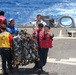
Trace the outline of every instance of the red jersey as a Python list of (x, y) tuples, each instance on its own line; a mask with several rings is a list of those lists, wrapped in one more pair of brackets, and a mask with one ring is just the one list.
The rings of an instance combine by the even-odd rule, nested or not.
[[(35, 29), (33, 33), (33, 35), (34, 33), (36, 37), (37, 36), (38, 37), (41, 31), (40, 31), (37, 29)], [(43, 31), (43, 30), (42, 29), (42, 31)]]
[(40, 47), (39, 40), (39, 35), (42, 33), (40, 32), (44, 30), (39, 31), (38, 29), (35, 29), (33, 33), (33, 35), (34, 33), (37, 38), (38, 43), (38, 47)]
[(52, 48), (52, 43), (53, 39), (49, 36), (51, 35), (48, 35), (48, 34), (44, 36), (44, 30), (40, 31), (37, 29), (35, 29), (33, 34), (35, 34), (38, 38), (38, 44), (40, 48)]
[(0, 25), (5, 23), (3, 22), (7, 19), (3, 16), (0, 16)]
[(47, 35), (44, 35), (44, 31), (41, 31), (39, 35), (39, 44), (40, 48), (52, 48), (52, 43), (53, 39), (49, 36), (51, 35), (45, 34)]

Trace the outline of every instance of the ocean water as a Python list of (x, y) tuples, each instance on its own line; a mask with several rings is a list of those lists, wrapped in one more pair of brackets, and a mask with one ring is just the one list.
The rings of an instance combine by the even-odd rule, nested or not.
[(34, 21), (37, 14), (40, 14), (44, 16), (49, 16), (50, 18), (54, 18), (56, 22), (57, 19), (58, 21), (60, 17), (66, 14), (67, 14), (74, 18), (75, 21), (76, 19), (76, 1), (74, 0), (0, 0), (0, 10), (4, 10), (5, 11), (5, 15), (7, 18), (7, 20), (11, 18), (14, 18), (17, 24), (29, 24), (30, 21)]

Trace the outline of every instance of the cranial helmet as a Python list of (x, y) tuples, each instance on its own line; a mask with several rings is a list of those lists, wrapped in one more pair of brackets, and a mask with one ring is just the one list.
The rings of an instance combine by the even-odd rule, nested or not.
[(10, 22), (14, 22), (16, 21), (12, 18), (9, 19), (9, 24)]

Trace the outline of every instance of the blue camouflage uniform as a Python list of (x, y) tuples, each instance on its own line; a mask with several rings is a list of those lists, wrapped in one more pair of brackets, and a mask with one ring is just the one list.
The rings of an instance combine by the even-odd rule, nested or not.
[(18, 33), (18, 28), (15, 26), (8, 26), (6, 29), (6, 31), (12, 33), (10, 34)]

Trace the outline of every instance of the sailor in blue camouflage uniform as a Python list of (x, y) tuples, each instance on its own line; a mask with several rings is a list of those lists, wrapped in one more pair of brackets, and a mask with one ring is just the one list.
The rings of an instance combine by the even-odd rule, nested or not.
[(17, 27), (15, 25), (15, 21), (12, 17), (10, 20), (9, 18), (8, 27), (7, 25), (6, 31), (11, 33), (12, 34), (18, 33), (19, 32)]

